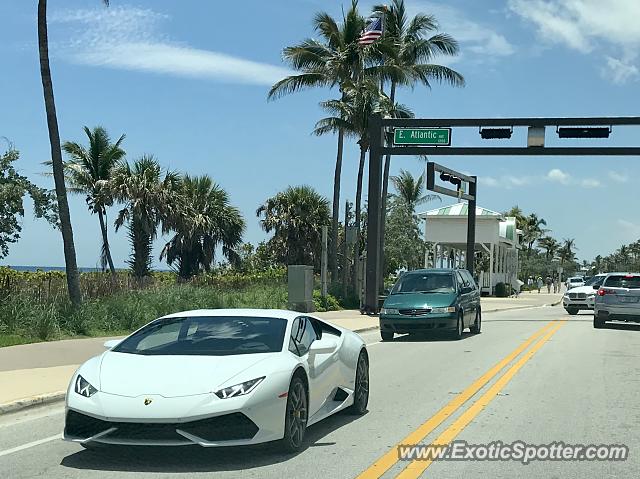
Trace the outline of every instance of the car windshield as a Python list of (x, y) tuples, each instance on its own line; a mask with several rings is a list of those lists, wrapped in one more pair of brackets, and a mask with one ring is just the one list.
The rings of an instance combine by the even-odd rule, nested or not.
[(583, 282), (583, 279), (581, 278), (571, 278), (569, 281), (572, 283), (576, 283)]
[(398, 281), (392, 290), (390, 294), (417, 293), (451, 293), (456, 291), (452, 273), (416, 273), (414, 274), (406, 274)]
[(146, 355), (192, 355), (215, 356), (278, 352), (282, 350), (287, 321), (285, 319), (256, 317), (192, 317), (159, 319), (151, 323), (124, 340), (111, 351), (115, 352)]
[(604, 285), (608, 287), (619, 288), (640, 289), (640, 275), (617, 275), (613, 276), (609, 276), (606, 281)]

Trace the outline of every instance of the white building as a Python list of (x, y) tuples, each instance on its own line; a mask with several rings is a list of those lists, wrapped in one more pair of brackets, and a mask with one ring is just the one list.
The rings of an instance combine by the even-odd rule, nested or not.
[[(516, 219), (512, 217), (505, 217), (499, 213), (477, 206), (476, 213), (476, 238), (475, 251), (483, 251), (489, 258), (487, 271), (477, 271), (477, 277), (482, 293), (493, 295), (497, 284), (501, 282), (511, 285), (514, 289), (519, 289), (517, 274), (518, 270), (518, 254), (521, 231), (516, 228)], [(458, 203), (422, 213), (418, 216), (425, 220), (425, 239), (434, 245), (425, 256), (425, 267), (466, 267), (467, 214), (468, 203)]]

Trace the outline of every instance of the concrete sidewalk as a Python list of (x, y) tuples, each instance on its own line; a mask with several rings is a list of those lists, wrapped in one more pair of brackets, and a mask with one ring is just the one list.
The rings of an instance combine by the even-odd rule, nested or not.
[[(54, 401), (63, 398), (69, 381), (78, 366), (91, 357), (100, 354), (104, 351), (103, 343), (110, 338), (86, 338), (29, 344), (0, 348), (0, 414), (16, 410), (33, 405)], [(561, 295), (535, 293), (522, 293), (519, 298), (482, 298), (482, 308), (485, 313), (557, 304), (561, 299)], [(378, 328), (378, 317), (361, 315), (357, 310), (344, 310), (314, 314), (319, 317), (342, 327), (359, 332)]]

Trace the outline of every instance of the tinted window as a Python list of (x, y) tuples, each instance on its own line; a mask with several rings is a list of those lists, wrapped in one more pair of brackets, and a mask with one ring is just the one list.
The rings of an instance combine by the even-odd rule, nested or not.
[(398, 294), (420, 292), (448, 293), (455, 292), (454, 276), (450, 273), (415, 273), (405, 274), (396, 284), (390, 294)]
[(292, 328), (289, 349), (297, 355), (302, 356), (307, 353), (313, 341), (317, 339), (317, 333), (313, 325), (308, 318), (300, 317), (295, 320)]
[(147, 355), (203, 355), (210, 356), (278, 352), (282, 350), (287, 321), (279, 318), (239, 317), (191, 317), (187, 318), (173, 318), (156, 320), (126, 339), (112, 350), (116, 352)]
[(456, 275), (458, 282), (459, 287), (461, 290), (461, 288), (469, 286), (469, 284), (467, 278), (462, 275), (461, 272), (457, 272)]
[(590, 278), (585, 282), (585, 286), (589, 286), (598, 285), (602, 284), (602, 283), (606, 277), (607, 276), (595, 276)]
[(475, 289), (477, 289), (477, 286), (471, 274), (468, 270), (466, 270), (462, 271), (462, 273), (465, 278), (470, 286)]
[(626, 275), (617, 275), (613, 276), (609, 276), (603, 286), (618, 288), (640, 289), (640, 276)]

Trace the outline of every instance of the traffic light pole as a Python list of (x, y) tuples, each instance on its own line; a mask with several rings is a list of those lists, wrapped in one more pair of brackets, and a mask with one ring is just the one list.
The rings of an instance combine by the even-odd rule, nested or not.
[[(382, 118), (378, 115), (372, 115), (369, 122), (370, 149), (369, 154), (369, 170), (366, 281), (365, 301), (362, 311), (370, 314), (378, 312), (378, 300), (383, 252), (380, 251), (380, 222), (382, 162), (382, 155), (405, 156), (511, 156), (640, 156), (640, 146), (606, 146), (602, 147), (582, 146), (545, 146), (545, 127), (555, 127), (559, 138), (608, 138), (616, 126), (640, 126), (640, 117), (586, 117), (520, 118), (442, 118), (420, 119)], [(432, 183), (432, 191), (447, 195), (453, 191), (454, 196), (469, 201), (469, 212), (467, 232), (467, 269), (473, 273), (475, 256), (476, 196), (477, 190), (476, 177), (468, 177), (442, 167), (443, 172), (469, 184), (468, 192), (457, 192)], [(482, 140), (497, 141), (510, 139), (514, 128), (527, 127), (529, 131), (527, 146), (512, 146), (487, 147), (471, 146), (461, 147), (451, 146), (452, 128), (470, 128), (479, 129)], [(400, 133), (391, 146), (384, 146), (384, 127), (397, 131), (404, 129), (406, 134)], [(413, 133), (405, 129), (416, 129)], [(498, 128), (492, 131), (486, 128)]]
[(469, 194), (474, 199), (470, 199), (468, 205), (467, 234), (466, 263), (467, 270), (474, 276), (475, 250), (476, 222), (476, 206), (477, 184), (477, 177), (473, 176), (474, 181), (469, 183)]

